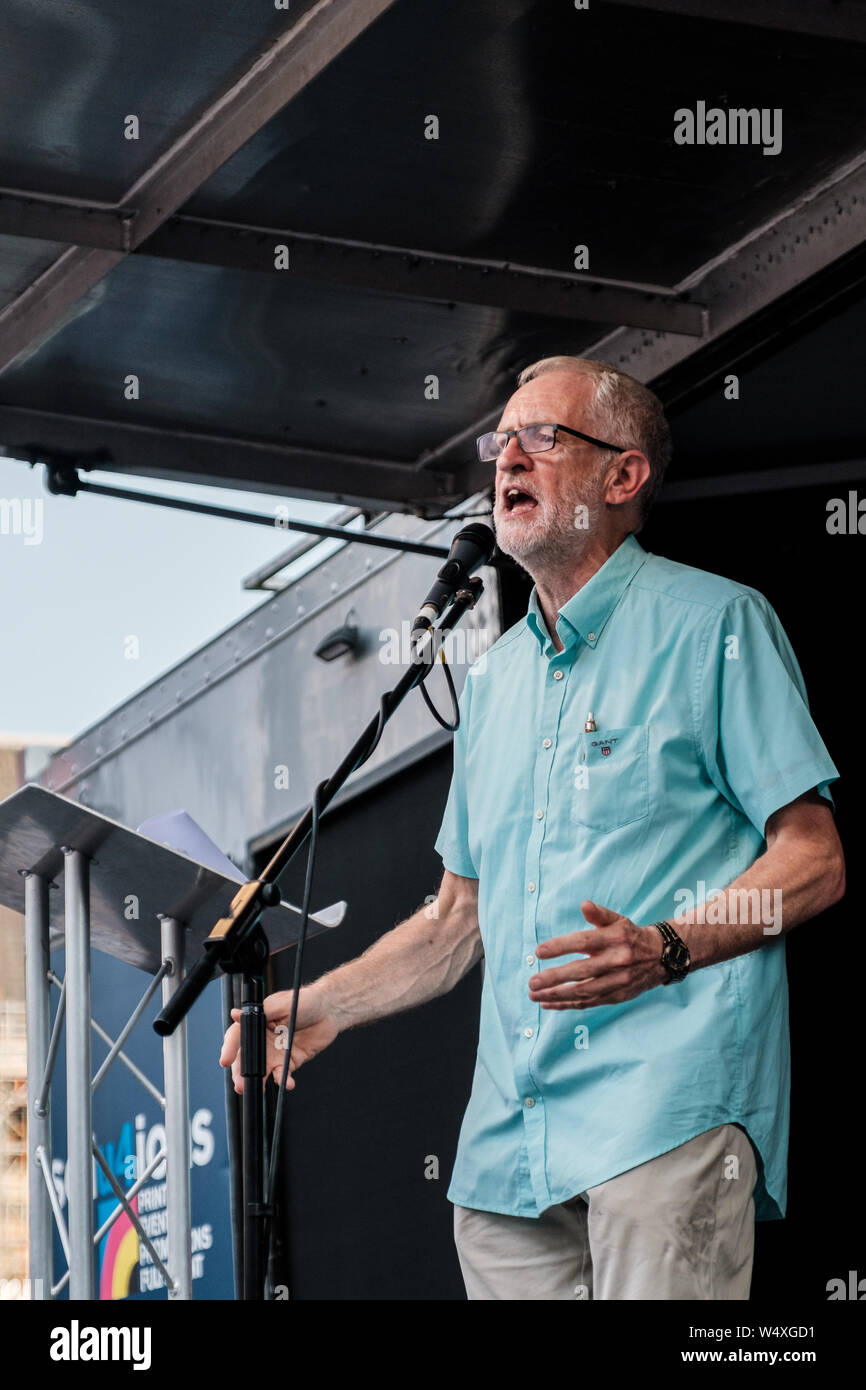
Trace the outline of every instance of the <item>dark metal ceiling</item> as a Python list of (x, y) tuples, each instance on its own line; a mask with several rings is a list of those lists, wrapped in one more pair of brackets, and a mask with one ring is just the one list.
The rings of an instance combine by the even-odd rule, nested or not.
[[(498, 411), (521, 364), (560, 350), (603, 356), (657, 386), (676, 411), (690, 411), (762, 343), (817, 333), (821, 351), (800, 347), (800, 368), (829, 390), (839, 382), (822, 312), (832, 302), (853, 316), (862, 286), (866, 194), (866, 7), (851, 0), (629, 0), (591, 0), (587, 11), (558, 0), (325, 0), (284, 9), (220, 0), (202, 10), (188, 0), (89, 0), (11, 0), (0, 16), (0, 447), (14, 458), (71, 455), (115, 470), (438, 513), (483, 485), (470, 440)], [(799, 383), (785, 370), (763, 373), (764, 405), (725, 460), (683, 416), (687, 472), (757, 467), (783, 413), (798, 448), (849, 450), (863, 431), (850, 404), (829, 445), (826, 412), (804, 409)], [(674, 142), (674, 111), (706, 107), (782, 110), (782, 151), (766, 156), (760, 146), (682, 146)], [(573, 269), (574, 246), (589, 247), (589, 271)], [(126, 375), (139, 377), (140, 399), (124, 399)], [(289, 269), (274, 268), (276, 245), (289, 247)], [(429, 116), (439, 118), (439, 139), (424, 138)], [(439, 377), (439, 399), (424, 397), (429, 376)], [(128, 116), (138, 117), (138, 140), (123, 135)]]

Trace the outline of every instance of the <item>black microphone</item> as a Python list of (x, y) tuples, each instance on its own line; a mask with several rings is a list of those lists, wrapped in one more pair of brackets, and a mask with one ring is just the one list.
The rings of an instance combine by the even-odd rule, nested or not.
[(451, 544), (448, 558), (438, 574), (435, 582), (413, 622), (412, 632), (424, 631), (430, 628), (434, 620), (440, 616), (457, 591), (464, 586), (473, 572), (480, 567), (490, 562), (496, 543), (496, 538), (491, 528), (483, 524), (469, 524), (456, 534)]

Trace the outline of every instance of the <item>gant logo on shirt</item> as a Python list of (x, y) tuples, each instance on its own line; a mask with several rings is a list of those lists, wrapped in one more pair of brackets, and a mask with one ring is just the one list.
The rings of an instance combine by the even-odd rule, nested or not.
[(607, 740), (593, 740), (591, 746), (596, 747), (600, 747), (603, 756), (609, 756), (612, 751), (612, 745), (620, 740), (615, 737)]

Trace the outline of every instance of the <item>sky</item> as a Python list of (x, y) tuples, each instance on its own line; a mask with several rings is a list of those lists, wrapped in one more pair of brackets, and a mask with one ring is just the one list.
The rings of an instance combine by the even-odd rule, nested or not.
[[(0, 681), (0, 740), (41, 735), (60, 742), (75, 736), (225, 628), (268, 599), (260, 592), (243, 590), (242, 580), (258, 567), (287, 549), (298, 534), (81, 493), (73, 498), (51, 496), (43, 485), (44, 468), (0, 457), (0, 587), (3, 635)], [(87, 481), (267, 513), (285, 503), (291, 520), (327, 521), (342, 509), (332, 504), (93, 472), (83, 475)], [(311, 560), (305, 556), (294, 568), (306, 568)], [(322, 542), (332, 551), (340, 542)]]

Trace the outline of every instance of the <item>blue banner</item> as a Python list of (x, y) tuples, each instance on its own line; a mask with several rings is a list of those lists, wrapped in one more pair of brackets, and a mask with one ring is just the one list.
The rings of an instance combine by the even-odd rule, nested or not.
[[(235, 1295), (231, 1239), (229, 1168), (225, 1118), (224, 1073), (217, 1063), (222, 1028), (219, 983), (213, 982), (197, 1002), (188, 1016), (193, 1298), (198, 1299), (233, 1299)], [(93, 1138), (125, 1193), (165, 1145), (164, 1112), (161, 1105), (118, 1056), (93, 1095)], [(96, 1287), (98, 1299), (167, 1299), (163, 1277), (127, 1214), (123, 1211), (102, 1237), (96, 1249)], [(104, 1031), (115, 1040), (147, 986), (149, 977), (143, 972), (94, 950), (92, 954), (92, 1016)], [(161, 1163), (131, 1202), (159, 1257), (167, 1263), (166, 1189), (165, 1164)], [(127, 1055), (162, 1095), (162, 1041), (150, 1026), (161, 1006), (161, 991), (157, 992), (123, 1048)], [(66, 1218), (66, 1097), (65, 1046), (62, 1042), (55, 1067), (52, 1094), (52, 1168), (55, 1187)], [(104, 1173), (94, 1159), (94, 1232), (99, 1230), (119, 1204)], [(109, 1046), (95, 1030), (92, 1035), (93, 1074), (107, 1054)], [(66, 1268), (65, 1254), (55, 1232), (54, 1283)], [(52, 954), (52, 967), (62, 979), (63, 952)], [(58, 993), (55, 989), (52, 1012), (56, 1012)]]

